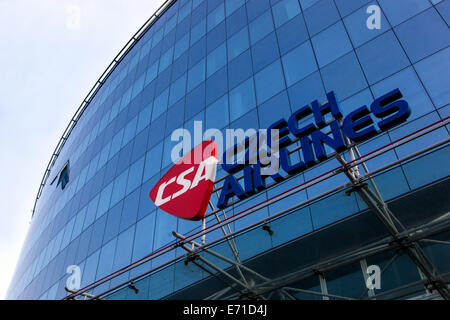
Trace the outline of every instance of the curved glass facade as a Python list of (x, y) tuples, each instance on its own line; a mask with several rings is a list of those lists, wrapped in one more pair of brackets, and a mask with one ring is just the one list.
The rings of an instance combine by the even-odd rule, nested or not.
[[(176, 142), (171, 141), (171, 133), (179, 127), (193, 131), (195, 121), (202, 121), (203, 129), (268, 128), (275, 120), (288, 117), (299, 108), (315, 100), (325, 102), (327, 92), (334, 91), (345, 115), (398, 87), (413, 111), (407, 123), (383, 133), (360, 145), (361, 152), (366, 153), (450, 115), (450, 80), (450, 2), (434, 0), (351, 0), (179, 0), (174, 2), (142, 36), (112, 72), (93, 98), (70, 134), (50, 172), (37, 204), (29, 231), (7, 297), (11, 299), (58, 299), (66, 296), (67, 267), (74, 264), (81, 268), (83, 287), (156, 251), (174, 240), (172, 230), (186, 235), (199, 230), (200, 223), (178, 219), (157, 209), (148, 196), (150, 190), (171, 165), (171, 151)], [(242, 262), (323, 228), (368, 209), (354, 193), (349, 198), (341, 191), (271, 223), (273, 235), (258, 227), (235, 238)], [(449, 152), (448, 146), (382, 173), (376, 179), (385, 201), (393, 200), (447, 177), (450, 171), (448, 164)], [(173, 263), (139, 283), (139, 294), (118, 291), (116, 298), (157, 299), (167, 297), (210, 276), (191, 264)], [(233, 222), (229, 227), (233, 231), (270, 216), (297, 203), (314, 197), (348, 180), (341, 174)], [(340, 165), (334, 157), (245, 200), (229, 206), (222, 215), (232, 215)], [(375, 169), (448, 137), (448, 127), (444, 126), (367, 162), (370, 169)], [(353, 295), (343, 284), (348, 278), (358, 282), (357, 288), (364, 292), (364, 276), (358, 263), (325, 275), (329, 293)], [(95, 288), (91, 293), (99, 293), (170, 260), (184, 252), (178, 248)], [(392, 287), (420, 279), (421, 273), (413, 266), (401, 275), (390, 274)], [(379, 29), (369, 29), (366, 24), (370, 4), (381, 7)], [(427, 250), (439, 257), (443, 270), (449, 271), (448, 252), (440, 256), (441, 249), (430, 246)], [(320, 280), (314, 279), (304, 287), (321, 290)], [(390, 259), (387, 254), (371, 258), (381, 265)], [(399, 258), (394, 268), (407, 268), (408, 262)], [(220, 237), (219, 230), (207, 236), (207, 242)], [(227, 173), (218, 166), (218, 179)], [(207, 225), (215, 223), (214, 217), (209, 217)], [(217, 194), (213, 194), (212, 203), (217, 204)]]

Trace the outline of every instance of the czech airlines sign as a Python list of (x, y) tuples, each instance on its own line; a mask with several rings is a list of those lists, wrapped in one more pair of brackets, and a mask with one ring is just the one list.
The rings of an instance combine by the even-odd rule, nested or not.
[(192, 220), (198, 220), (204, 217), (209, 202), (211, 193), (213, 189), (216, 173), (217, 161), (217, 149), (214, 141), (208, 140), (199, 145), (175, 164), (160, 180), (153, 188), (150, 193), (150, 197), (157, 207), (177, 217)]
[[(244, 199), (266, 188), (266, 179), (270, 177), (274, 181), (279, 182), (327, 159), (330, 155), (330, 149), (338, 153), (343, 152), (349, 147), (348, 143), (356, 143), (364, 141), (407, 120), (412, 112), (399, 90), (395, 89), (373, 101), (369, 107), (365, 105), (358, 108), (343, 117), (340, 107), (334, 92), (328, 92), (327, 97), (328, 101), (320, 106), (317, 100), (296, 110), (287, 120), (283, 118), (276, 121), (268, 128), (266, 138), (257, 133), (256, 140), (268, 141), (267, 148), (251, 148), (249, 141), (254, 139), (248, 137), (227, 149), (221, 159), (217, 159), (217, 147), (215, 141), (207, 140), (200, 144), (175, 164), (160, 180), (150, 192), (150, 197), (159, 208), (178, 217), (191, 220), (198, 220), (203, 217), (207, 208), (214, 185), (217, 163), (221, 162), (222, 168), (230, 174), (225, 178), (217, 205), (218, 209), (227, 207), (229, 199), (236, 197)], [(244, 153), (244, 161), (229, 162), (228, 152), (239, 149)], [(267, 165), (267, 150), (270, 154), (271, 162), (275, 160), (277, 164), (270, 163), (271, 168), (275, 167), (277, 171), (269, 174), (263, 172)], [(293, 158), (288, 147), (294, 145), (300, 146), (300, 157)], [(234, 174), (243, 171), (243, 183), (239, 183)], [(275, 148), (273, 136), (277, 136)], [(247, 159), (258, 159), (252, 163)]]

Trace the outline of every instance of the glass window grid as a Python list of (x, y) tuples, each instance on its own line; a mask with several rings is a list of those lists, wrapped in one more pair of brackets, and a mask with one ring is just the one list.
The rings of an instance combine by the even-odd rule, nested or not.
[[(77, 132), (81, 132), (84, 127), (86, 127), (86, 123), (93, 117), (91, 116), (95, 113), (90, 112), (84, 119), (83, 118), (80, 124), (78, 124), (78, 128), (82, 128), (77, 131)], [(114, 78), (113, 77), (114, 80), (121, 79), (123, 80), (125, 77), (125, 70), (127, 70), (127, 68), (123, 68), (118, 75)], [(83, 147), (82, 151), (78, 151), (79, 147), (75, 152), (75, 154), (79, 154), (81, 155), (87, 148), (87, 143), (85, 142), (82, 144), (78, 144), (83, 146)], [(130, 66), (135, 66), (138, 62), (136, 57), (139, 55), (135, 55), (131, 61), (129, 62)], [(96, 139), (95, 135), (94, 134), (94, 139), (92, 136), (88, 136), (84, 141), (88, 140), (92, 143)], [(109, 91), (113, 91), (114, 89), (112, 84), (107, 86), (108, 90)], [(388, 77), (384, 78), (376, 83), (373, 84), (375, 85), (383, 81), (392, 75), (389, 75)], [(51, 219), (46, 219), (47, 224), (49, 224)], [(52, 216), (56, 216), (57, 213), (52, 213)], [(60, 208), (64, 207), (63, 205), (59, 205)], [(41, 230), (45, 229), (41, 225)], [(397, 72), (398, 73), (404, 70), (403, 69)], [(76, 143), (72, 142), (73, 145), (76, 145)], [(49, 217), (49, 215), (46, 215), (45, 218)], [(117, 80), (116, 82), (113, 84), (117, 84)], [(53, 209), (51, 212), (55, 212)], [(426, 91), (426, 87), (424, 90)], [(99, 111), (103, 109), (103, 108), (99, 110)], [(46, 252), (45, 250), (42, 252)], [(60, 197), (58, 200), (61, 199)], [(47, 259), (44, 260), (48, 260), (48, 257)], [(99, 134), (98, 131), (97, 134)], [(54, 256), (54, 254), (51, 255)], [(357, 94), (360, 92), (356, 93)], [(76, 135), (75, 138), (77, 137)]]

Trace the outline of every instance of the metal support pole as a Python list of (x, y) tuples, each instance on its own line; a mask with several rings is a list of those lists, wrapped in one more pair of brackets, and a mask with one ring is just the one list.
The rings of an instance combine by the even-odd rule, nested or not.
[(355, 177), (355, 172), (352, 168), (348, 168), (346, 162), (340, 155), (336, 155), (337, 160), (343, 165), (343, 170), (346, 175), (354, 186), (354, 189), (371, 210), (386, 228), (396, 242), (404, 249), (405, 249), (409, 256), (428, 280), (431, 286), (440, 294), (443, 299), (450, 300), (450, 293), (442, 278), (437, 275), (437, 270), (427, 257), (418, 243), (415, 243), (406, 245), (399, 234), (400, 232), (391, 218), (395, 216), (388, 208), (386, 204), (374, 194), (372, 192), (365, 183), (361, 183), (359, 179)]
[(209, 267), (220, 273), (235, 283), (239, 285), (246, 290), (250, 292), (251, 292), (251, 290), (248, 285), (242, 282), (241, 281), (222, 269), (206, 259), (201, 256), (197, 254), (195, 250), (193, 250), (184, 244), (182, 244), (181, 247), (193, 255), (195, 259), (197, 259), (201, 261)]
[[(239, 273), (240, 273), (242, 269), (254, 275), (264, 281), (270, 281), (270, 279), (258, 273), (250, 268), (247, 267), (240, 262), (232, 260), (208, 248), (203, 248), (202, 250), (222, 260), (235, 266)], [(282, 291), (284, 295), (288, 297), (293, 300), (296, 300), (296, 298), (287, 292), (282, 288), (279, 290)], [(174, 236), (179, 239), (184, 240), (187, 238), (175, 232), (172, 232)], [(190, 241), (189, 241), (192, 245), (200, 248), (201, 246), (200, 244), (192, 240)], [(245, 282), (248, 287), (250, 287), (249, 283)]]
[[(201, 239), (202, 245), (205, 245), (206, 243), (206, 233), (202, 235)], [(202, 220), (202, 230), (203, 232), (206, 228), (206, 220), (204, 217)]]

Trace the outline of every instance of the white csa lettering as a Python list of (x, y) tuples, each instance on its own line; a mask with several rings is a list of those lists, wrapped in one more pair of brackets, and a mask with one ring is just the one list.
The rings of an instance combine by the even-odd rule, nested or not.
[[(198, 185), (200, 181), (205, 180), (209, 180), (214, 182), (216, 174), (216, 169), (218, 160), (212, 156), (201, 162), (197, 169), (196, 173), (192, 182), (184, 177), (194, 171), (195, 165), (183, 172), (177, 177), (173, 177), (159, 186), (156, 198), (155, 203), (158, 207), (179, 196)], [(171, 195), (164, 197), (163, 193), (166, 187), (170, 184), (176, 182), (179, 186), (183, 186), (180, 190)]]

